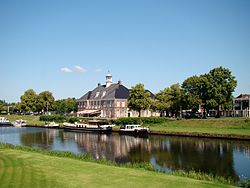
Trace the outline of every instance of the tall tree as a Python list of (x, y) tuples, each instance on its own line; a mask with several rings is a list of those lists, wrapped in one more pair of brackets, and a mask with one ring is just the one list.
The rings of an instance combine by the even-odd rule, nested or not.
[(157, 110), (161, 112), (161, 115), (166, 114), (166, 116), (168, 116), (170, 111), (172, 116), (173, 115), (175, 116), (180, 113), (181, 109), (181, 108), (185, 106), (183, 95), (183, 91), (180, 86), (179, 84), (174, 84), (167, 88), (166, 88), (158, 93), (157, 92), (155, 99), (155, 103), (154, 101)]
[(221, 67), (219, 67), (211, 70), (208, 75), (208, 79), (210, 83), (211, 87), (209, 88), (209, 92), (211, 95), (211, 99), (213, 99), (213, 103), (216, 107), (218, 112), (217, 115), (218, 118), (220, 115), (219, 111), (221, 110), (219, 109), (227, 109), (230, 105), (227, 104), (231, 103), (233, 97), (232, 94), (234, 92), (236, 85), (237, 87), (237, 82), (229, 69)]
[(158, 110), (160, 113), (162, 117), (163, 115), (164, 113), (166, 117), (167, 116), (169, 115), (170, 107), (172, 103), (170, 94), (169, 90), (170, 90), (169, 88), (165, 88), (165, 89), (160, 91), (160, 92), (155, 95), (154, 106), (154, 110)]
[[(207, 77), (207, 74), (203, 74), (205, 75), (197, 76), (193, 76), (188, 78), (183, 82), (182, 87), (184, 91), (186, 99), (187, 107), (188, 109), (192, 109), (193, 112), (195, 112), (199, 109), (199, 105), (200, 105), (207, 111), (208, 111), (211, 103), (210, 98), (209, 87), (210, 89), (210, 84)], [(205, 117), (205, 113), (204, 111), (204, 115)]]
[(136, 86), (132, 87), (128, 100), (128, 107), (133, 110), (137, 111), (139, 114), (139, 118), (141, 115), (141, 110), (144, 110), (149, 108), (151, 103), (150, 93), (147, 91), (145, 89), (143, 84), (137, 84)]
[(55, 109), (57, 112), (57, 113), (61, 114), (68, 113), (73, 112), (71, 111), (76, 112), (77, 110), (77, 102), (75, 98), (66, 98), (68, 99), (64, 99), (55, 101)]
[(38, 100), (37, 107), (39, 111), (48, 112), (48, 111), (53, 109), (55, 98), (54, 100), (53, 94), (49, 91), (45, 91), (41, 92), (38, 96)]
[(38, 97), (36, 93), (33, 89), (29, 89), (28, 91), (27, 89), (21, 97), (21, 101), (20, 106), (22, 111), (27, 112), (31, 112), (31, 111), (33, 112), (37, 110), (37, 97)]
[[(190, 108), (195, 110), (198, 104), (202, 105), (205, 110), (204, 113), (205, 118), (210, 109), (216, 108), (218, 112), (222, 109), (229, 109), (231, 105), (230, 104), (232, 101), (232, 94), (237, 84), (235, 77), (231, 75), (231, 70), (221, 67), (212, 69), (208, 74), (197, 76), (193, 76), (188, 78), (183, 82), (182, 87), (183, 88)], [(217, 112), (217, 116), (221, 115)]]
[(183, 91), (179, 84), (174, 84), (170, 86), (169, 90), (169, 94), (172, 102), (170, 108), (171, 113), (176, 115), (181, 113), (183, 106), (184, 108)]

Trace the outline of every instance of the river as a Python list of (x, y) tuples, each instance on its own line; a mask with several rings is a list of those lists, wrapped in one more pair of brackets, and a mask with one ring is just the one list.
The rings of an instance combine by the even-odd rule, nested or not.
[(0, 142), (26, 146), (35, 147), (52, 150), (66, 151), (70, 151), (77, 154), (86, 153), (91, 155), (96, 159), (100, 159), (104, 158), (118, 163), (137, 162), (149, 162), (158, 170), (166, 172), (180, 169), (186, 171), (193, 170), (207, 173), (213, 175), (222, 176), (226, 178), (231, 178), (237, 181), (246, 178), (250, 178), (250, 141), (240, 141), (213, 139), (182, 137), (176, 137), (149, 135), (148, 137), (137, 137), (126, 135), (119, 135), (118, 133), (106, 134), (85, 133), (65, 132), (64, 130), (26, 127), (19, 128), (11, 127), (0, 127)]

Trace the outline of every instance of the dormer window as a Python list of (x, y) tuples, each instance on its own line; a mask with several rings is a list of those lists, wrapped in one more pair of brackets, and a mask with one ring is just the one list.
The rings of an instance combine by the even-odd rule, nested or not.
[(103, 91), (102, 95), (102, 99), (105, 95), (106, 93), (106, 91)]
[(95, 98), (97, 98), (99, 96), (100, 92), (97, 92)]

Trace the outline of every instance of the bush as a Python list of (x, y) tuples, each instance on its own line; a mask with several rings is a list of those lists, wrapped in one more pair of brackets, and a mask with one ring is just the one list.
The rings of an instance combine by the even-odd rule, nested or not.
[(72, 118), (69, 118), (68, 122), (71, 123), (73, 123), (79, 121), (79, 118), (75, 117), (70, 117)]
[(56, 115), (44, 115), (40, 116), (40, 121), (46, 121), (53, 122), (51, 121), (60, 122), (68, 121), (68, 118), (64, 116)]
[(250, 188), (250, 179), (247, 179), (239, 183), (239, 186), (242, 187), (246, 188)]

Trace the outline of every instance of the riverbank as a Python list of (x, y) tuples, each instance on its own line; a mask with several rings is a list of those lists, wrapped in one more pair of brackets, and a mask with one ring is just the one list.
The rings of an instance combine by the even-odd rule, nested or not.
[[(166, 121), (161, 123), (149, 124), (143, 124), (151, 129), (151, 134), (159, 135), (176, 136), (198, 137), (211, 138), (227, 139), (246, 140), (250, 140), (250, 119), (242, 118), (211, 118), (207, 119), (183, 119), (179, 120), (175, 119), (170, 119)], [(14, 121), (17, 119), (22, 119), (27, 120), (27, 124), (30, 126), (44, 127), (45, 122), (39, 120), (39, 116), (22, 115), (22, 116), (15, 115), (6, 116), (10, 121)], [(114, 132), (119, 131), (119, 126), (113, 127)]]
[[(233, 187), (232, 185), (224, 184), (215, 180), (211, 181), (194, 179), (186, 177), (182, 177), (178, 175), (174, 175), (159, 173), (141, 168), (137, 166), (133, 167), (120, 166), (116, 166), (104, 161), (95, 162), (90, 160), (88, 156), (78, 157), (67, 152), (59, 152), (47, 151), (24, 147), (16, 147), (0, 144), (0, 177), (1, 187), (184, 187)], [(197, 174), (197, 178), (200, 178)]]

